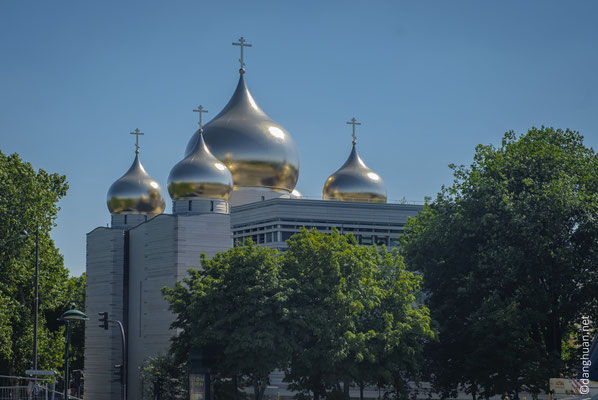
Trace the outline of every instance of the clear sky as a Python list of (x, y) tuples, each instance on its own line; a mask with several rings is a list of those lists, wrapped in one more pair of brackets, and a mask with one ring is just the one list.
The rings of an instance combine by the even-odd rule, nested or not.
[[(142, 164), (164, 189), (169, 171), (182, 157), (187, 142), (196, 128), (197, 114), (191, 110), (202, 103), (213, 117), (225, 105), (237, 84), (239, 48), (230, 45), (242, 35), (254, 46), (245, 52), (248, 85), (260, 107), (293, 135), (302, 157), (298, 189), (309, 197), (320, 198), (324, 180), (346, 160), (351, 146), (351, 127), (344, 123), (354, 116), (363, 124), (358, 130), (358, 149), (364, 161), (386, 181), (389, 199), (421, 201), (452, 181), (448, 163), (469, 164), (476, 144), (499, 144), (504, 131), (525, 132), (529, 127), (543, 125), (578, 130), (585, 136), (587, 145), (598, 149), (598, 2), (594, 1), (267, 1), (31, 1), (0, 1), (0, 150), (7, 154), (16, 152), (36, 167), (67, 175), (70, 187), (52, 235), (73, 275), (85, 270), (85, 234), (111, 220), (105, 204), (108, 187), (129, 168), (134, 156), (134, 136), (128, 134), (137, 127), (147, 134), (140, 139)], [(172, 208), (166, 190), (167, 212)]]

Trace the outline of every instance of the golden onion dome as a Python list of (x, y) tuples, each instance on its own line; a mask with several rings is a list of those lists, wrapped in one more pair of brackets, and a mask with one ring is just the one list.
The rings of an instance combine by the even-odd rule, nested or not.
[(159, 184), (147, 173), (139, 160), (138, 154), (136, 154), (133, 164), (125, 174), (111, 185), (107, 195), (107, 205), (111, 214), (162, 214), (165, 208), (165, 202), (161, 194), (161, 189)]
[(356, 148), (355, 143), (353, 143), (352, 150), (347, 160), (338, 170), (328, 177), (325, 183), (322, 196), (324, 200), (331, 200), (361, 202), (375, 202), (386, 203), (387, 197), (386, 187), (384, 182), (380, 176), (367, 167), (358, 154)]
[(231, 173), (226, 166), (213, 155), (207, 147), (204, 141), (202, 130), (195, 134), (198, 137), (192, 150), (185, 158), (174, 166), (171, 171), (168, 178), (168, 190), (172, 200), (201, 197), (228, 200), (233, 188), (233, 179)]
[[(262, 111), (253, 98), (245, 83), (243, 73), (241, 69), (241, 75), (236, 90), (228, 103), (221, 112), (204, 127), (204, 135), (205, 141), (213, 155), (226, 165), (232, 174), (235, 189), (242, 187), (257, 187), (268, 188), (275, 191), (282, 191), (291, 192), (297, 183), (299, 171), (299, 156), (297, 147), (291, 135), (280, 125), (273, 121)], [(186, 150), (186, 156), (191, 153), (198, 139), (198, 135), (194, 134), (188, 144)]]

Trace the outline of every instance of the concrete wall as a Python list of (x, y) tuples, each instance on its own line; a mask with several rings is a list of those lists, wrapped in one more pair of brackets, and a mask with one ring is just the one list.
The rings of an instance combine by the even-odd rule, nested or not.
[(242, 242), (248, 237), (258, 244), (283, 250), (288, 247), (285, 239), (298, 232), (302, 226), (310, 228), (314, 227), (323, 232), (329, 232), (333, 227), (337, 229), (343, 234), (354, 234), (361, 244), (367, 245), (375, 243), (396, 246), (399, 237), (409, 217), (415, 217), (424, 206), (416, 205), (380, 203), (366, 203), (297, 199), (278, 198), (238, 206), (231, 209), (231, 220), (234, 239), (238, 242)]
[(121, 385), (117, 382), (113, 382), (113, 366), (121, 363), (121, 341), (120, 330), (111, 324), (109, 330), (99, 329), (98, 313), (107, 311), (110, 319), (123, 319), (123, 287), (125, 256), (125, 229), (98, 228), (87, 235), (87, 268), (86, 313), (90, 319), (86, 321), (85, 338), (85, 398), (91, 400), (108, 400), (121, 398)]
[(166, 286), (173, 287), (174, 283), (187, 277), (187, 269), (200, 267), (200, 256), (203, 252), (209, 257), (232, 246), (232, 238), (230, 228), (230, 218), (228, 214), (202, 214), (200, 215), (161, 215), (130, 230), (129, 319), (128, 323), (129, 343), (129, 377), (128, 396), (129, 400), (137, 400), (141, 398), (142, 384), (139, 371), (149, 357), (166, 354), (170, 344), (170, 339), (176, 332), (169, 329), (174, 318), (161, 294), (161, 289)]

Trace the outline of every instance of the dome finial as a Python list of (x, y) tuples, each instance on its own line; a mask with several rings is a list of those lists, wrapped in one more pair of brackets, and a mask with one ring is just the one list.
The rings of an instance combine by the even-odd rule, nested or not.
[(355, 127), (362, 124), (357, 122), (356, 118), (352, 118), (347, 124), (352, 125), (352, 149), (349, 156), (345, 162), (340, 168), (327, 178), (322, 193), (323, 200), (351, 201), (356, 202), (377, 202), (386, 203), (387, 199), (386, 187), (381, 177), (370, 169), (363, 161), (357, 153)]
[(136, 149), (135, 154), (139, 155), (139, 149), (140, 147), (138, 143), (139, 143), (139, 137), (140, 135), (144, 135), (143, 131), (142, 133), (138, 128), (134, 130), (136, 131), (130, 132), (130, 134), (136, 135), (136, 144), (135, 142)]
[(140, 135), (145, 135), (138, 128), (129, 133), (136, 135), (136, 155), (132, 164), (128, 171), (121, 177), (111, 185), (107, 195), (107, 205), (111, 214), (161, 214), (165, 208), (165, 203), (162, 197), (160, 185), (146, 172), (139, 159), (139, 146), (138, 141)]
[(199, 114), (199, 123), (198, 121), (199, 129), (199, 133), (203, 133), (203, 129), (202, 116), (203, 113), (207, 113), (208, 111), (207, 109), (206, 111), (202, 105), (199, 105), (197, 109), (193, 109), (193, 112), (198, 112)]
[(348, 124), (352, 125), (352, 144), (355, 145), (356, 143), (356, 139), (355, 126), (357, 125), (361, 125), (361, 123), (358, 123), (355, 117), (354, 117), (348, 122), (345, 123)]
[(242, 36), (239, 40), (239, 43), (234, 43), (233, 41), (232, 45), (236, 46), (240, 46), (241, 53), (241, 57), (239, 60), (241, 67), (239, 71), (241, 75), (245, 73), (245, 68), (244, 70), (245, 65), (244, 60), (244, 56), (243, 47), (252, 47), (252, 45), (251, 44), (247, 44), (246, 45), (245, 40)]
[(199, 128), (198, 133), (194, 134), (197, 138), (191, 151), (178, 163), (173, 167), (168, 177), (168, 192), (173, 200), (204, 198), (210, 198), (224, 200), (228, 200), (233, 189), (233, 179), (230, 170), (210, 152), (204, 141), (203, 132), (202, 113), (208, 113), (201, 105), (192, 111), (199, 113)]

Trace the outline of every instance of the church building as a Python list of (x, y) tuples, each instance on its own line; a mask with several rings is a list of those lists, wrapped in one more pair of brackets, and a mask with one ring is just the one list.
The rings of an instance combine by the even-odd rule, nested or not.
[(95, 317), (100, 312), (108, 312), (109, 319), (122, 321), (126, 332), (127, 358), (127, 399), (141, 400), (142, 384), (139, 371), (149, 357), (166, 354), (175, 331), (168, 329), (174, 318), (161, 294), (161, 289), (185, 278), (189, 268), (201, 268), (199, 262), (202, 252), (210, 257), (250, 238), (256, 243), (284, 251), (289, 238), (303, 227), (329, 233), (334, 227), (344, 234), (353, 233), (361, 244), (395, 247), (408, 217), (414, 217), (422, 207), (417, 205), (387, 203), (386, 187), (381, 176), (369, 169), (358, 153), (355, 134), (356, 120), (352, 119), (353, 138), (348, 157), (339, 169), (324, 180), (321, 200), (304, 199), (295, 188), (300, 170), (299, 151), (291, 135), (283, 126), (272, 120), (257, 104), (246, 85), (242, 48), (251, 46), (242, 39), (233, 45), (241, 47), (241, 67), (238, 85), (227, 105), (203, 127), (203, 107), (193, 110), (199, 113), (199, 128), (190, 138), (183, 159), (171, 168), (166, 187), (172, 201), (172, 212), (167, 214), (161, 187), (145, 170), (139, 158), (139, 130), (132, 132), (137, 138), (135, 157), (129, 170), (108, 189), (107, 204), (111, 217), (111, 226), (94, 228), (87, 236), (87, 276), (86, 311), (91, 320), (86, 322), (85, 339), (85, 397), (90, 400), (110, 400), (122, 397), (121, 383), (114, 381), (114, 365), (122, 363), (120, 331), (116, 328), (100, 329)]

